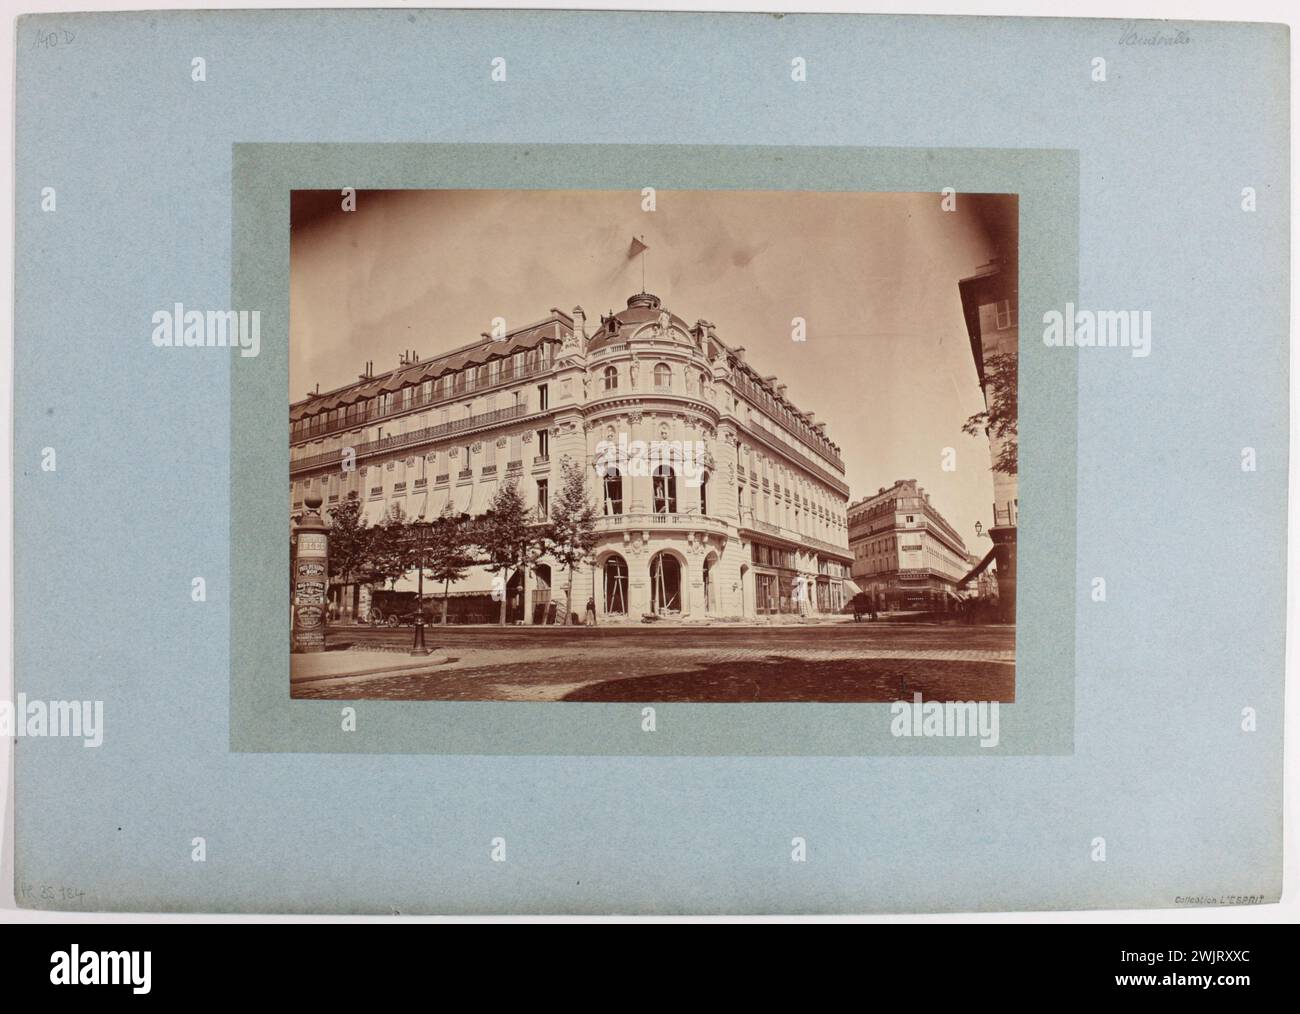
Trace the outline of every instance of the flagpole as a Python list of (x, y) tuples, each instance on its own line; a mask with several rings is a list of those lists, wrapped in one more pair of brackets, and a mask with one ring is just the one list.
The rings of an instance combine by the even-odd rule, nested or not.
[(644, 234), (642, 234), (641, 239), (643, 245), (642, 256), (642, 268), (643, 280), (642, 290), (643, 294), (646, 290), (645, 259), (645, 255), (648, 248), (644, 243)]

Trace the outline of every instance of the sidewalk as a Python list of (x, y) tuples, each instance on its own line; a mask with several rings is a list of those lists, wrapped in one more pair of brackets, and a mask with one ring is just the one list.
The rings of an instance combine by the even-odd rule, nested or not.
[[(851, 614), (814, 614), (806, 617), (788, 613), (759, 616), (733, 617), (663, 617), (647, 621), (639, 617), (600, 617), (596, 627), (638, 628), (658, 626), (725, 627), (753, 627), (837, 624), (854, 622)], [(503, 625), (495, 622), (470, 624), (452, 623), (445, 628), (454, 631), (471, 629), (508, 630), (539, 630), (543, 629), (570, 630), (584, 628), (588, 625), (580, 621), (566, 626), (560, 623), (540, 624), (529, 624), (514, 622)], [(403, 631), (409, 638), (412, 628), (409, 624), (397, 628), (332, 621), (329, 626), (330, 631), (364, 630), (386, 630)], [(426, 632), (444, 629), (440, 623), (426, 624)]]
[(426, 657), (401, 655), (392, 651), (345, 650), (294, 654), (290, 656), (290, 683), (295, 684), (344, 677), (416, 675), (448, 663), (447, 655), (433, 654)]

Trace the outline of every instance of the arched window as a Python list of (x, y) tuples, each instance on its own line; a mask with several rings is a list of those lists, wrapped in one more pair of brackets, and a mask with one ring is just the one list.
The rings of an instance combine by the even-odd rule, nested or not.
[(618, 374), (617, 369), (613, 366), (607, 366), (603, 372), (603, 384), (604, 390), (613, 390), (618, 388)]
[(708, 491), (709, 475), (707, 471), (701, 473), (700, 488), (700, 512), (703, 516), (708, 514), (708, 501), (707, 497)]
[(671, 371), (669, 366), (665, 363), (658, 363), (654, 368), (654, 384), (656, 390), (669, 390), (671, 387)]
[(604, 564), (604, 611), (608, 614), (621, 614), (627, 612), (627, 595), (628, 573), (626, 562), (619, 555), (612, 555)]
[(606, 469), (603, 479), (604, 503), (604, 515), (621, 515), (623, 511), (622, 478), (617, 468), (611, 466)]
[(655, 513), (677, 513), (676, 475), (670, 465), (660, 465), (656, 468), (653, 478), (653, 509)]

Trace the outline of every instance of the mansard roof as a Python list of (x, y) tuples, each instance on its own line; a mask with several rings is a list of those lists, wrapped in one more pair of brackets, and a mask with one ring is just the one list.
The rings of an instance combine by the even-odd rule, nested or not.
[(398, 367), (387, 373), (357, 381), (336, 390), (313, 395), (290, 405), (291, 421), (405, 387), (473, 366), (535, 348), (548, 341), (560, 341), (564, 334), (572, 332), (573, 318), (559, 310), (553, 310), (549, 317), (508, 333), (501, 339), (486, 337), (433, 358)]

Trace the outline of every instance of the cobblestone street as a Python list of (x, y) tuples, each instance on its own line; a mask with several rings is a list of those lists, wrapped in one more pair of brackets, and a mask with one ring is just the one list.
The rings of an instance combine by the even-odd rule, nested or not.
[(408, 656), (411, 629), (383, 630), (348, 628), (331, 633), (331, 651), (315, 656), (292, 656), (292, 697), (299, 698), (415, 700), (731, 702), (769, 701), (874, 702), (909, 698), (915, 693), (937, 700), (1014, 700), (1014, 627), (840, 622), (765, 627), (658, 625), (610, 627), (429, 627), (427, 641), (435, 653), (428, 661)]

